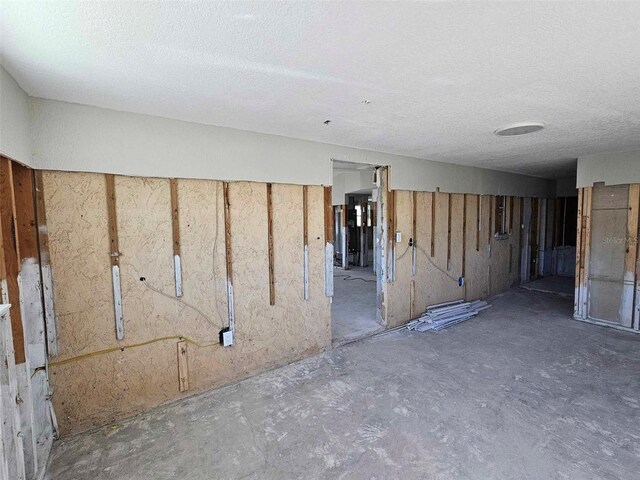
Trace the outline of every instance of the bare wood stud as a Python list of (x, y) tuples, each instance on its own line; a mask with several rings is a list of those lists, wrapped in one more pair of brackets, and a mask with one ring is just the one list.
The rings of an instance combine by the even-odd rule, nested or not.
[(304, 299), (309, 300), (309, 263), (308, 240), (308, 186), (304, 184), (303, 189), (303, 263), (303, 283)]
[(181, 245), (180, 240), (179, 217), (178, 194), (178, 183), (176, 179), (170, 179), (170, 192), (171, 200), (172, 222), (173, 253), (174, 265), (175, 291), (176, 297), (180, 297), (183, 295), (182, 288), (181, 259)]
[(119, 248), (117, 224), (115, 178), (113, 174), (105, 174), (106, 186), (107, 206), (110, 249), (110, 258), (112, 269), (112, 281), (114, 305), (115, 322), (116, 336), (117, 340), (124, 340), (124, 323), (122, 305), (122, 298), (120, 274), (119, 263)]
[(267, 182), (267, 212), (268, 234), (268, 256), (269, 278), (269, 291), (270, 305), (275, 305), (275, 290), (274, 267), (274, 251), (273, 228), (273, 217), (272, 194), (272, 184)]
[(187, 342), (184, 340), (177, 342), (178, 371), (179, 381), (179, 391), (182, 392), (189, 390), (188, 362), (187, 347)]
[(224, 181), (223, 186), (224, 208), (225, 232), (225, 246), (226, 264), (227, 286), (227, 294), (228, 316), (229, 323), (228, 328), (232, 333), (235, 343), (235, 318), (234, 303), (233, 280), (232, 244), (232, 234), (231, 225), (230, 206), (229, 183)]

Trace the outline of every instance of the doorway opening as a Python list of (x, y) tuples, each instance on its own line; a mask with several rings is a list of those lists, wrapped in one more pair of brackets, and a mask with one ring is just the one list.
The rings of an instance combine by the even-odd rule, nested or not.
[(523, 245), (524, 249), (522, 279), (522, 287), (531, 290), (557, 294), (569, 298), (573, 298), (575, 290), (577, 216), (578, 200), (577, 196), (566, 196), (553, 199), (523, 199), (524, 215), (523, 227), (526, 241)]
[(377, 297), (378, 269), (376, 263), (376, 251), (380, 246), (380, 229), (378, 225), (379, 190), (376, 186), (376, 167), (372, 165), (333, 161), (333, 202), (335, 227), (334, 248), (334, 294), (332, 302), (332, 339), (334, 344), (352, 341), (375, 333), (383, 329), (377, 306)]

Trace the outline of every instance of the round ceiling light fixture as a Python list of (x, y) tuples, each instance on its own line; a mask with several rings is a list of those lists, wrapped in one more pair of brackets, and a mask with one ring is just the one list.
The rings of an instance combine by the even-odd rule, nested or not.
[(493, 132), (499, 136), (514, 136), (527, 134), (536, 132), (541, 130), (545, 128), (545, 124), (541, 122), (520, 122), (522, 123), (517, 123), (504, 127), (498, 129)]

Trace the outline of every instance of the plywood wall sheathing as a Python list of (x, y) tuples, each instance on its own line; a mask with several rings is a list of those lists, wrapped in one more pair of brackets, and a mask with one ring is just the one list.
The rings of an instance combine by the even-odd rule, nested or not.
[[(308, 186), (309, 300), (303, 298), (303, 255), (292, 255), (304, 243), (303, 186), (272, 184), (274, 243), (274, 279), (279, 301), (269, 309), (267, 218), (264, 183), (238, 182), (223, 184), (217, 181), (180, 179), (178, 189), (184, 296), (176, 299), (173, 289), (171, 204), (168, 179), (116, 177), (118, 225), (123, 301), (127, 314), (127, 343), (116, 342), (113, 332), (109, 261), (104, 253), (109, 250), (105, 183), (102, 175), (44, 171), (50, 249), (59, 332), (59, 354), (51, 359), (50, 368), (62, 435), (109, 422), (181, 396), (175, 376), (166, 373), (176, 371), (176, 343), (183, 340), (188, 344), (189, 393), (199, 392), (322, 351), (330, 346), (330, 300), (324, 296), (324, 275), (325, 243), (322, 187)], [(227, 246), (232, 259), (236, 322), (236, 345), (232, 348), (221, 348), (217, 334), (227, 323), (226, 274)], [(233, 231), (233, 243), (226, 241), (225, 216)]]
[[(444, 193), (432, 195), (432, 192), (416, 192), (416, 203), (427, 206), (418, 210), (416, 215), (417, 273), (412, 275), (410, 255), (404, 253), (408, 249), (407, 239), (396, 245), (397, 252), (396, 280), (387, 286), (386, 303), (386, 316), (389, 327), (402, 324), (414, 315), (419, 316), (428, 305), (464, 298), (471, 300), (501, 292), (508, 288), (516, 281), (519, 273), (510, 267), (514, 248), (519, 247), (520, 233), (517, 229), (512, 234), (492, 241), (492, 254), (489, 258), (489, 248), (476, 249), (475, 241), (468, 238), (467, 232), (477, 231), (476, 238), (488, 238), (493, 228), (488, 221), (480, 222), (481, 228), (478, 232), (479, 218), (490, 218), (491, 201), (488, 196), (466, 194), (450, 194), (450, 202)], [(395, 190), (396, 212), (396, 231), (409, 231), (412, 227), (412, 192)], [(436, 239), (433, 258), (429, 250), (419, 246), (429, 244), (432, 228)], [(520, 202), (514, 202), (514, 216), (520, 215)], [(436, 199), (434, 207), (434, 221), (431, 221), (432, 211), (430, 201), (432, 197)], [(451, 238), (449, 263), (447, 259), (447, 236)], [(464, 275), (464, 286), (458, 286), (458, 278)], [(449, 228), (449, 212), (451, 220)]]

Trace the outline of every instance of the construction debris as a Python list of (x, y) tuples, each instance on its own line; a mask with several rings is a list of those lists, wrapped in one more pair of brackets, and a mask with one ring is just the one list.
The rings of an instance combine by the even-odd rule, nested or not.
[(407, 324), (408, 329), (420, 332), (431, 331), (439, 331), (448, 327), (467, 320), (478, 315), (480, 311), (484, 310), (492, 306), (486, 302), (478, 300), (473, 302), (465, 302), (461, 300), (429, 306), (424, 314), (420, 317)]

